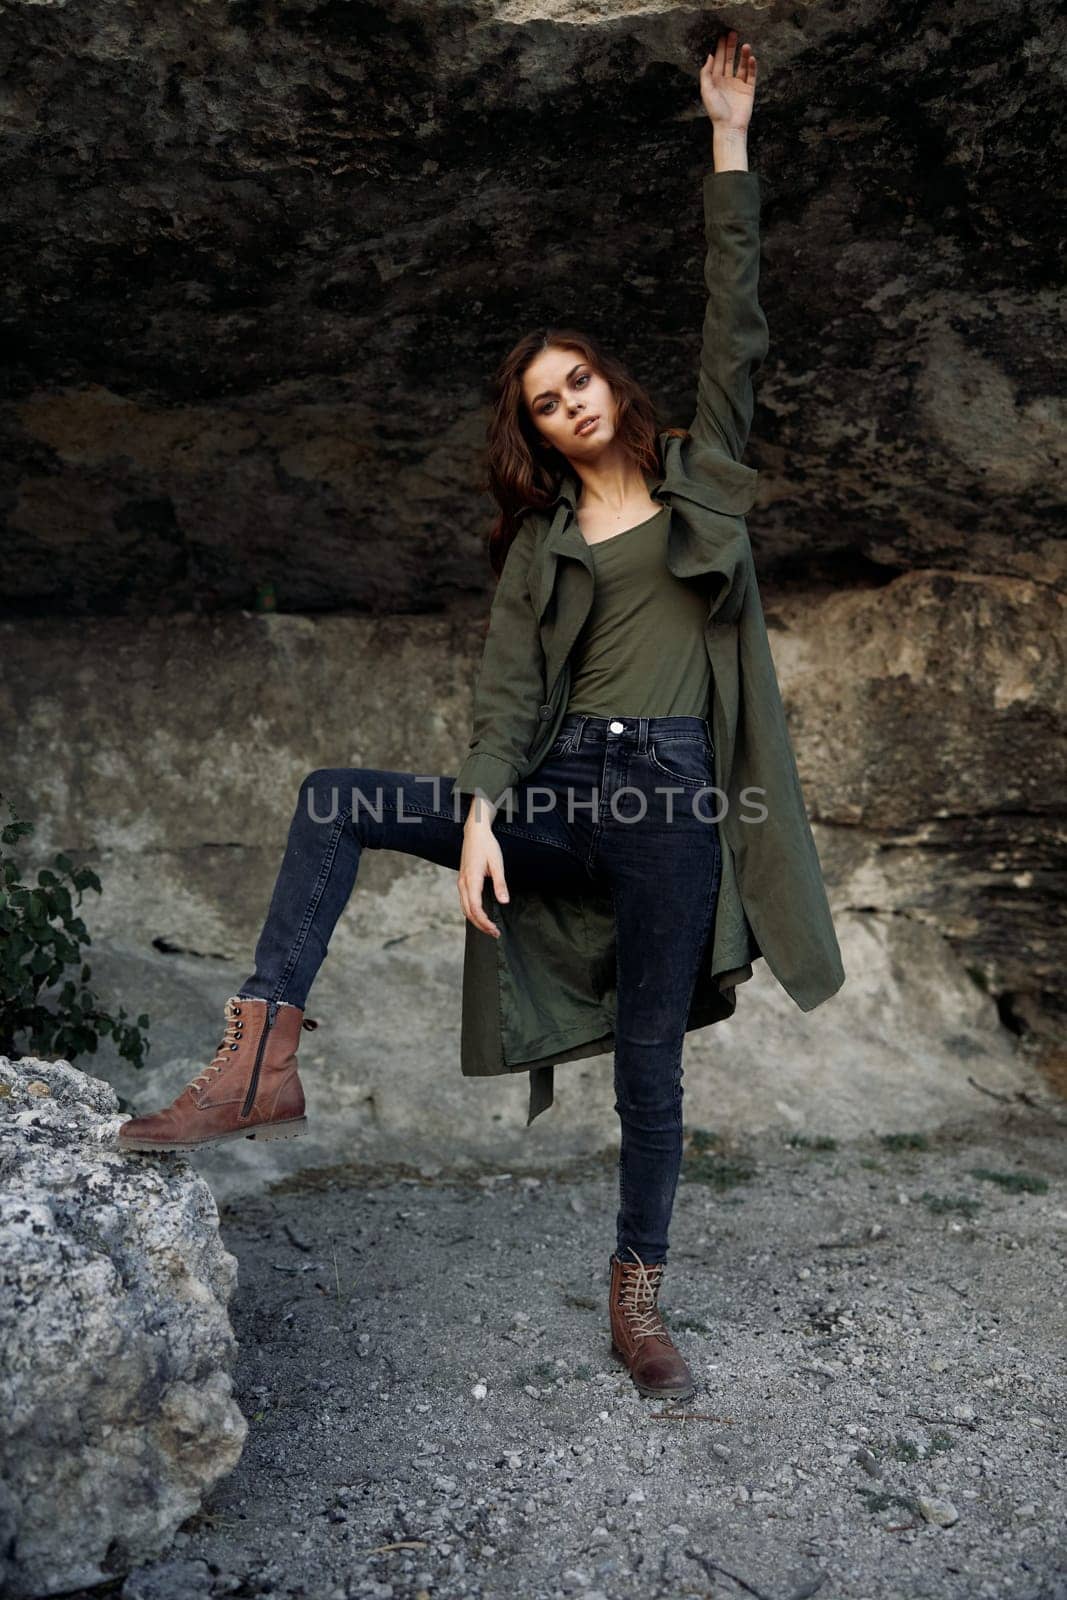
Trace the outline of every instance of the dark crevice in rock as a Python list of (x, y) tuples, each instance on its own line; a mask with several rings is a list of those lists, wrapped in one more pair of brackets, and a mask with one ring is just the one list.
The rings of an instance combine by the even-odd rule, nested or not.
[(1015, 1035), (1022, 1037), (1027, 1035), (1030, 1031), (1029, 1024), (1015, 1011), (1016, 997), (1012, 992), (1006, 991), (993, 996), (1002, 1025)]
[(761, 580), (777, 589), (806, 591), (819, 586), (838, 589), (875, 589), (883, 587), (906, 573), (910, 569), (902, 564), (883, 563), (873, 560), (861, 550), (849, 547), (826, 550), (807, 550), (763, 560), (758, 549), (754, 551)]
[(151, 940), (152, 947), (160, 953), (166, 955), (174, 954), (208, 960), (227, 961), (233, 958), (223, 952), (203, 952), (195, 949), (174, 944), (162, 936), (157, 936)]

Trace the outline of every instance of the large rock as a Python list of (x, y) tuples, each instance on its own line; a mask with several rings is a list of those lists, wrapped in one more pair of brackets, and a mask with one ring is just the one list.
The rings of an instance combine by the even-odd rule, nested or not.
[[(549, 322), (598, 333), (651, 388), (665, 423), (691, 420), (703, 299), (700, 179), (712, 156), (696, 75), (719, 19), (679, 0), (449, 0), (447, 7), (303, 0), (278, 8), (231, 0), (36, 4), (10, 0), (0, 36), (17, 88), (6, 103), (3, 160), (8, 397), (0, 407), (7, 517), (4, 588), (13, 611), (142, 613), (249, 605), (259, 579), (274, 579), (286, 610), (441, 611), (488, 585), (481, 544), (491, 509), (481, 493), (486, 377), (520, 333)], [(1060, 334), (1056, 207), (1057, 28), (1052, 0), (970, 0), (965, 12), (931, 6), (901, 29), (900, 8), (886, 0), (850, 0), (846, 6), (761, 7), (740, 23), (761, 64), (749, 156), (764, 188), (762, 294), (772, 336), (749, 458), (764, 471), (757, 531), (768, 570), (847, 583), (927, 566), (1049, 579), (1063, 568), (1056, 536), (1063, 421), (1054, 363)]]
[(158, 1554), (216, 1481), (237, 1465), (247, 1426), (233, 1398), (230, 1375), (236, 1345), (226, 1310), (236, 1280), (236, 1262), (220, 1243), (217, 1206), (206, 1184), (180, 1160), (141, 1159), (118, 1152), (112, 1144), (119, 1119), (114, 1090), (63, 1061), (0, 1058), (0, 1471), (6, 1492), (1, 1506), (0, 1589), (13, 1596), (49, 1595), (102, 1582)]

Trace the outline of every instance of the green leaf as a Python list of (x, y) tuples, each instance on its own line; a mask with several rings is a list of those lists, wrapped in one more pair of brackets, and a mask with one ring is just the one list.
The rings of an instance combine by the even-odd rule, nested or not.
[[(76, 914), (71, 890), (56, 874), (66, 874), (80, 906), (84, 890), (102, 894), (101, 880), (91, 867), (75, 867), (70, 855), (62, 851), (54, 857), (55, 872), (46, 866), (36, 871), (36, 885), (25, 882), (17, 859), (0, 855), (0, 1041), (10, 1055), (16, 1040), (30, 1054), (74, 1060), (81, 1053), (95, 1054), (101, 1037), (113, 1034), (124, 1057), (142, 1066), (147, 1043), (135, 1028), (125, 1026), (126, 1010), (121, 1007), (118, 1020), (102, 1009), (98, 997), (89, 986), (92, 970), (81, 949), (93, 941), (85, 921)], [(14, 808), (0, 796), (15, 820), (0, 829), (3, 843), (8, 846), (33, 830), (33, 825), (15, 817)], [(40, 1000), (44, 991), (57, 1009), (53, 1012)], [(79, 979), (66, 975), (70, 968)]]

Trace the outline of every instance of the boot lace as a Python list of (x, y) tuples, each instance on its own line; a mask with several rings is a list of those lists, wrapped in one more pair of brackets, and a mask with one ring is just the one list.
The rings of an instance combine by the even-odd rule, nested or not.
[(663, 1262), (648, 1267), (630, 1246), (636, 1261), (623, 1263), (619, 1302), (627, 1318), (628, 1325), (636, 1337), (665, 1336), (666, 1331), (657, 1301), (664, 1270)]
[(244, 1018), (241, 1005), (236, 999), (232, 998), (226, 1002), (225, 1009), (226, 1022), (224, 1034), (217, 1047), (213, 1060), (190, 1081), (188, 1088), (206, 1086), (213, 1073), (216, 1077), (224, 1068), (231, 1054), (237, 1050), (242, 1039)]

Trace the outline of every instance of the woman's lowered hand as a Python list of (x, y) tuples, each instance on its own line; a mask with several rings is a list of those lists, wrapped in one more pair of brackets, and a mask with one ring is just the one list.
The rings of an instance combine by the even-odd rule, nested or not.
[(464, 827), (464, 836), (458, 878), (458, 889), (464, 916), (477, 928), (495, 938), (500, 938), (500, 930), (486, 915), (482, 902), (485, 877), (490, 875), (497, 901), (507, 902), (509, 898), (501, 849), (490, 822), (468, 819)]

